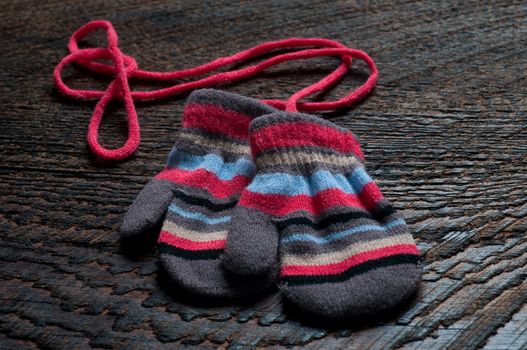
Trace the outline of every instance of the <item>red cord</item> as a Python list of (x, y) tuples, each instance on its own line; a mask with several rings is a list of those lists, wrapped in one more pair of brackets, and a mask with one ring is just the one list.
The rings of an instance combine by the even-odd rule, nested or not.
[[(328, 111), (352, 105), (363, 98), (372, 91), (377, 82), (378, 72), (374, 62), (369, 55), (362, 51), (348, 48), (340, 43), (329, 39), (313, 38), (293, 38), (265, 43), (227, 57), (222, 57), (208, 63), (193, 68), (169, 72), (158, 72), (141, 70), (133, 57), (123, 54), (118, 46), (118, 36), (111, 22), (99, 20), (90, 22), (77, 30), (72, 36), (68, 45), (70, 53), (61, 60), (54, 70), (55, 84), (62, 93), (77, 99), (99, 99), (93, 113), (88, 130), (88, 143), (91, 149), (97, 156), (107, 160), (120, 160), (128, 157), (136, 151), (140, 141), (139, 124), (133, 101), (156, 100), (191, 90), (234, 82), (253, 76), (272, 66), (287, 61), (325, 56), (338, 56), (342, 61), (338, 68), (320, 81), (293, 94), (287, 101), (277, 100), (263, 100), (263, 102), (282, 110), (311, 112), (318, 111)], [(128, 138), (124, 145), (117, 149), (106, 149), (98, 143), (98, 132), (107, 104), (114, 99), (123, 99), (127, 113), (128, 127)], [(347, 72), (352, 62), (352, 58), (359, 58), (366, 62), (370, 70), (370, 76), (364, 84), (346, 96), (336, 101), (326, 102), (299, 102), (299, 100), (315, 93), (326, 90), (338, 82)], [(200, 76), (225, 66), (243, 62), (251, 58), (279, 49), (307, 48), (305, 47), (322, 47), (301, 50), (277, 55), (261, 62), (244, 68), (214, 74), (194, 81), (179, 83), (166, 88), (144, 91), (131, 91), (128, 79), (133, 78), (148, 80), (168, 81), (181, 78)], [(67, 86), (62, 79), (63, 67), (72, 63), (76, 63), (93, 72), (116, 76), (105, 91), (73, 89)], [(89, 34), (98, 29), (106, 30), (108, 44), (106, 48), (92, 48), (80, 49), (77, 43)], [(104, 59), (114, 61), (110, 66), (96, 61)]]

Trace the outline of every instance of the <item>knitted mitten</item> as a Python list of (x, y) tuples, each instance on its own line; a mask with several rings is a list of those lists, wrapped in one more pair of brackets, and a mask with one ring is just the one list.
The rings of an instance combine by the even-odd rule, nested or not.
[[(279, 112), (255, 119), (250, 125), (250, 136), (252, 151), (257, 167), (257, 174), (242, 195), (235, 211), (228, 238), (238, 242), (231, 247), (229, 243), (224, 262), (236, 261), (236, 265), (226, 267), (239, 273), (269, 270), (273, 266), (253, 253), (279, 237), (280, 275), (280, 286), (286, 299), (301, 310), (330, 318), (345, 318), (369, 315), (389, 309), (409, 298), (417, 290), (421, 272), (418, 251), (403, 219), (382, 195), (379, 189), (364, 169), (362, 152), (359, 144), (351, 132), (319, 118), (298, 113)], [(240, 247), (241, 242), (246, 242), (245, 247)], [(278, 259), (275, 252), (272, 259)]]
[(162, 263), (170, 276), (177, 284), (190, 292), (213, 297), (238, 297), (253, 293), (256, 288), (260, 290), (266, 287), (264, 281), (240, 282), (238, 278), (221, 268), (220, 259), (226, 244), (227, 228), (231, 221), (231, 213), (238, 201), (240, 194), (253, 177), (255, 168), (251, 158), (248, 136), (248, 127), (253, 118), (276, 110), (256, 100), (214, 90), (197, 90), (189, 96), (184, 112), (182, 129), (168, 159), (166, 168), (148, 183), (128, 210), (121, 227), (122, 236), (127, 237), (145, 233), (158, 226), (164, 218), (158, 241), (158, 249)]

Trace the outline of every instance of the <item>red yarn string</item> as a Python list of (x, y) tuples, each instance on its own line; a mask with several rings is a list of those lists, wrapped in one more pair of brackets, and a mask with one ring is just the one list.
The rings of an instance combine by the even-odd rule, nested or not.
[[(77, 30), (72, 36), (68, 45), (70, 53), (61, 60), (54, 70), (55, 84), (62, 93), (77, 99), (99, 99), (93, 112), (88, 131), (88, 143), (91, 149), (97, 156), (107, 160), (120, 160), (128, 157), (136, 151), (140, 141), (139, 123), (135, 109), (134, 101), (155, 100), (196, 89), (230, 83), (251, 77), (270, 67), (287, 61), (326, 56), (337, 56), (341, 58), (341, 63), (338, 68), (318, 82), (303, 89), (292, 95), (287, 101), (277, 100), (263, 100), (263, 102), (282, 110), (311, 112), (318, 111), (328, 111), (351, 105), (365, 97), (375, 86), (378, 74), (374, 61), (363, 51), (348, 48), (340, 43), (329, 39), (313, 38), (293, 38), (265, 43), (227, 57), (222, 57), (205, 64), (193, 68), (169, 72), (158, 72), (139, 69), (135, 59), (122, 53), (118, 46), (118, 36), (110, 21), (91, 21)], [(124, 145), (117, 149), (106, 149), (98, 143), (98, 132), (107, 104), (114, 99), (123, 99), (127, 113), (128, 129), (128, 137)], [(315, 93), (326, 90), (339, 81), (347, 72), (352, 62), (352, 58), (359, 58), (366, 62), (370, 70), (370, 76), (364, 84), (341, 99), (329, 102), (299, 102), (299, 100)], [(217, 73), (194, 81), (178, 83), (169, 87), (145, 91), (131, 91), (128, 79), (133, 78), (147, 80), (168, 81), (176, 79), (200, 76), (234, 63), (241, 63), (251, 58), (280, 49), (294, 49), (308, 47), (318, 47), (280, 54), (248, 67)], [(76, 63), (93, 72), (115, 76), (105, 91), (74, 89), (68, 87), (62, 79), (62, 68), (72, 63)], [(102, 29), (107, 33), (107, 48), (93, 48), (79, 49), (78, 42), (93, 31)], [(111, 60), (113, 64), (100, 63), (99, 60)]]

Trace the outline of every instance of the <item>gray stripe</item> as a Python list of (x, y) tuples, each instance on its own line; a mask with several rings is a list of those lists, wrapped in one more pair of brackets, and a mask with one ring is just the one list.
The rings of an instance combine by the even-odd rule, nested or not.
[(174, 196), (179, 200), (178, 195), (180, 193), (184, 194), (184, 195), (210, 202), (217, 205), (223, 205), (228, 204), (233, 202), (237, 202), (241, 194), (236, 194), (231, 196), (227, 198), (217, 198), (213, 196), (207, 191), (202, 189), (196, 188), (191, 188), (179, 186), (173, 189), (175, 192)]
[[(336, 206), (325, 211), (323, 214), (319, 215), (308, 213), (304, 211), (298, 211), (281, 217), (276, 221), (283, 222), (291, 219), (300, 218), (305, 218), (315, 223), (319, 223), (335, 215), (343, 215), (357, 213), (365, 213), (371, 215), (371, 218), (357, 218), (349, 221), (356, 221), (362, 225), (369, 224), (375, 224), (379, 225), (388, 223), (403, 218), (398, 212), (383, 218), (382, 222), (378, 220), (370, 213), (365, 210), (361, 210), (355, 207), (343, 206)], [(338, 227), (337, 225), (346, 224), (346, 222), (342, 223), (338, 222), (327, 227), (329, 228)], [(302, 225), (290, 225), (293, 227), (306, 227)]]
[(346, 176), (351, 174), (358, 166), (343, 166), (330, 163), (318, 162), (311, 162), (313, 163), (281, 164), (267, 165), (263, 167), (257, 164), (257, 168), (261, 171), (270, 172), (278, 172), (285, 173), (293, 175), (305, 175), (314, 173), (318, 171), (328, 171), (334, 174), (340, 174)]
[(258, 156), (256, 160), (257, 165), (262, 168), (267, 168), (276, 165), (290, 165), (293, 167), (306, 164), (327, 164), (333, 166), (342, 167), (343, 169), (362, 166), (362, 163), (355, 157), (350, 155), (342, 156), (342, 155), (318, 153), (310, 153), (302, 151), (295, 151), (283, 150), (282, 152), (276, 153), (265, 153)]
[(181, 139), (176, 141), (173, 148), (177, 149), (189, 154), (200, 156), (211, 154), (217, 155), (222, 157), (226, 162), (234, 162), (239, 159), (244, 158), (252, 160), (250, 153), (245, 154), (243, 155), (237, 152), (233, 152), (227, 149), (215, 148), (208, 147), (191, 142)]
[(307, 153), (317, 153), (329, 156), (331, 155), (342, 156), (352, 156), (356, 157), (359, 162), (363, 162), (356, 156), (355, 156), (353, 152), (342, 152), (335, 149), (321, 146), (311, 145), (298, 145), (296, 146), (288, 146), (285, 148), (279, 147), (265, 150), (260, 153), (260, 155), (267, 154), (273, 154), (285, 152), (285, 151), (290, 152), (290, 151), (294, 152), (299, 151)]
[(207, 190), (199, 188), (175, 183), (168, 180), (160, 179), (154, 179), (157, 181), (165, 183), (170, 184), (170, 186), (173, 191), (180, 191), (192, 196), (207, 199), (216, 203), (221, 204), (228, 203), (232, 201), (238, 201), (239, 197), (240, 197), (241, 193), (237, 193), (225, 198), (216, 198), (211, 195)]
[[(198, 212), (209, 217), (214, 218), (218, 218), (223, 217), (229, 215), (229, 211), (232, 211), (233, 207), (231, 208), (226, 208), (222, 210), (216, 210), (212, 209), (200, 204), (189, 203), (181, 199), (176, 195), (175, 195), (171, 203), (187, 211), (192, 212)], [(198, 199), (200, 197), (194, 197)], [(231, 201), (227, 203), (232, 203)]]
[(279, 221), (284, 221), (288, 219), (299, 218), (307, 218), (312, 221), (319, 222), (332, 215), (341, 214), (352, 212), (369, 213), (365, 210), (362, 210), (358, 208), (346, 206), (336, 206), (325, 210), (322, 214), (316, 215), (308, 212), (302, 211), (297, 211), (288, 214), (284, 216), (279, 216)]
[(180, 130), (180, 133), (184, 133), (193, 135), (197, 135), (204, 138), (208, 138), (214, 140), (219, 140), (233, 144), (238, 145), (249, 145), (249, 140), (243, 140), (232, 138), (224, 134), (220, 133), (216, 133), (205, 131), (201, 129), (192, 127), (188, 127)]
[[(306, 225), (291, 225), (281, 231), (281, 238), (286, 238), (292, 234), (300, 232), (304, 232), (309, 233), (318, 237), (323, 237), (336, 232), (352, 229), (352, 228), (357, 226), (372, 225), (376, 225), (382, 227), (382, 224), (377, 221), (373, 219), (363, 218), (356, 218), (343, 222), (336, 222), (331, 224), (327, 228), (323, 229), (319, 229)], [(379, 230), (386, 233), (388, 230)]]
[(207, 148), (212, 149), (220, 149), (225, 152), (228, 153), (244, 155), (250, 155), (250, 147), (248, 142), (235, 142), (234, 140), (223, 137), (223, 138), (218, 135), (214, 135), (209, 133), (199, 133), (194, 130), (186, 129), (181, 132), (178, 137), (182, 144), (190, 142), (197, 145)]

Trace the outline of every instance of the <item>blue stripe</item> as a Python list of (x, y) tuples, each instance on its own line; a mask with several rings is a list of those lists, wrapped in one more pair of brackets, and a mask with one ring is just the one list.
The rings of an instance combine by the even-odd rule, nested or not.
[(270, 194), (279, 194), (291, 196), (298, 195), (308, 195), (312, 196), (324, 190), (331, 189), (339, 189), (348, 194), (356, 194), (360, 193), (365, 185), (373, 181), (363, 168), (357, 168), (348, 176), (332, 173), (329, 171), (318, 171), (308, 176), (294, 175), (283, 173), (257, 174), (247, 189), (253, 193)]
[(184, 170), (191, 171), (199, 169), (203, 169), (213, 173), (221, 180), (230, 180), (236, 176), (241, 175), (251, 177), (255, 174), (255, 167), (253, 162), (245, 158), (241, 158), (234, 162), (226, 162), (222, 157), (215, 154), (209, 154), (202, 156), (189, 154), (173, 148), (168, 158), (167, 166), (171, 168), (176, 168)]
[(201, 213), (188, 211), (175, 205), (174, 203), (169, 206), (169, 210), (183, 217), (203, 222), (212, 225), (216, 224), (229, 222), (231, 220), (231, 216), (226, 216), (214, 218), (209, 217)]
[(404, 219), (399, 219), (391, 222), (385, 225), (363, 225), (359, 226), (346, 230), (333, 233), (324, 237), (320, 237), (307, 233), (300, 233), (294, 234), (283, 239), (281, 239), (281, 244), (287, 244), (295, 242), (303, 241), (312, 242), (319, 244), (326, 244), (334, 241), (354, 234), (367, 232), (370, 231), (380, 230), (380, 231), (392, 229), (398, 226), (406, 225)]

